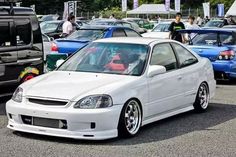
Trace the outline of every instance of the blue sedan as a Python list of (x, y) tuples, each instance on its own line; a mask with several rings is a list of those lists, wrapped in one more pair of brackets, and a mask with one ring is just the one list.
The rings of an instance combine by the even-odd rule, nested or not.
[[(189, 46), (192, 50), (199, 54), (201, 57), (205, 57), (209, 59), (212, 63), (214, 70), (215, 74), (215, 78), (218, 80), (229, 80), (235, 78), (236, 78), (236, 59), (235, 55), (236, 49), (236, 32), (232, 30), (222, 29), (218, 29), (220, 30), (181, 30), (180, 32), (184, 34), (186, 33), (189, 34), (193, 34), (189, 36)], [(196, 35), (192, 40), (190, 37), (194, 34), (196, 34)]]
[(127, 27), (113, 26), (85, 26), (87, 27), (82, 27), (77, 31), (76, 31), (66, 38), (64, 39), (59, 39), (55, 40), (52, 44), (51, 51), (57, 53), (70, 55), (74, 53), (80, 49), (85, 46), (92, 41), (103, 38), (118, 37), (141, 37), (141, 35), (139, 33), (132, 29)]

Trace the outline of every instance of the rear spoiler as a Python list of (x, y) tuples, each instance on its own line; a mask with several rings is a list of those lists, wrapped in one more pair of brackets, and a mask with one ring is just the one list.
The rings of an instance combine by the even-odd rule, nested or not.
[(204, 34), (213, 33), (217, 34), (217, 40), (218, 46), (222, 46), (222, 43), (220, 37), (221, 34), (226, 34), (230, 35), (232, 34), (235, 39), (236, 37), (236, 32), (232, 30), (225, 30), (221, 29), (223, 30), (207, 29), (206, 30), (202, 29), (196, 30), (192, 29), (188, 29), (190, 30), (184, 29), (186, 30), (179, 30), (178, 32), (182, 34), (188, 34), (189, 44), (190, 45), (194, 44), (192, 43), (192, 39), (190, 35), (191, 33), (198, 34)]

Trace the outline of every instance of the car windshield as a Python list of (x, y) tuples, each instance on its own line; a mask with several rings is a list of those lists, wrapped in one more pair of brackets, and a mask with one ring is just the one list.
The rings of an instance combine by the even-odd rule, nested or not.
[[(217, 38), (217, 33), (208, 33), (204, 34), (199, 34), (194, 37), (192, 41), (193, 45), (218, 45)], [(219, 39), (220, 37), (220, 41), (222, 45), (235, 45), (236, 43), (234, 38), (232, 34), (220, 34)]]
[(223, 21), (217, 21), (214, 20), (207, 22), (205, 26), (203, 27), (222, 27), (223, 25)]
[(100, 29), (95, 30), (95, 29), (84, 29), (79, 30), (73, 33), (69, 36), (66, 38), (72, 40), (76, 39), (77, 40), (81, 40), (92, 41), (98, 39), (103, 38), (104, 34), (104, 30)]
[(148, 50), (148, 45), (135, 44), (115, 43), (102, 43), (96, 42), (90, 44), (82, 49), (69, 59), (60, 67), (59, 67), (58, 71), (69, 71), (84, 72), (101, 73), (112, 74), (127, 75), (140, 76), (143, 72), (147, 58)]
[(170, 24), (161, 23), (157, 25), (152, 31), (153, 32), (169, 32), (169, 28)]
[(53, 23), (49, 22), (51, 23), (44, 22), (40, 24), (41, 29), (42, 33), (47, 33), (54, 32), (57, 28), (59, 24), (58, 22)]

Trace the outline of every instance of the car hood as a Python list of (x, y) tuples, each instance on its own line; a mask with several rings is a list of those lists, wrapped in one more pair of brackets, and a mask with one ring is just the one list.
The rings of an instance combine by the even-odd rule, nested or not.
[(169, 34), (168, 32), (148, 32), (150, 33), (145, 33), (141, 35), (144, 37), (158, 38), (163, 38), (164, 39), (168, 38)]
[(75, 72), (55, 71), (31, 80), (22, 85), (24, 92), (24, 96), (31, 97), (31, 96), (36, 97), (40, 97), (58, 99), (62, 99), (69, 100), (73, 101), (79, 97), (82, 97), (93, 94), (109, 94), (113, 90), (117, 89), (123, 85), (127, 83), (131, 82), (138, 77), (130, 76), (119, 75), (107, 74), (99, 74), (93, 73)]

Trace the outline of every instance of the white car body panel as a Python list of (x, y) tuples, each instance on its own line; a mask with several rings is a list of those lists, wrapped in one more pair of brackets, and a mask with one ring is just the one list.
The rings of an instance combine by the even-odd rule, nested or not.
[[(148, 77), (148, 66), (142, 76), (128, 76), (109, 74), (77, 72), (55, 71), (38, 77), (22, 84), (21, 87), (23, 90), (23, 100), (20, 104), (12, 100), (8, 101), (6, 107), (7, 114), (9, 119), (8, 128), (20, 131), (53, 136), (66, 137), (80, 139), (99, 140), (117, 137), (118, 133), (117, 129), (120, 115), (123, 105), (130, 99), (135, 98), (139, 100), (141, 104), (143, 115), (142, 126), (161, 119), (192, 110), (198, 89), (202, 82), (207, 82), (210, 90), (210, 96), (213, 97), (215, 92), (216, 84), (214, 77), (212, 65), (208, 59), (202, 58), (189, 49), (199, 62), (190, 66), (155, 76), (151, 78)], [(76, 109), (72, 106), (87, 95), (106, 94), (112, 96), (114, 106), (102, 109)], [(68, 124), (68, 129), (64, 130), (28, 125), (24, 125), (19, 115), (30, 115), (36, 117), (43, 117), (55, 119), (66, 119)], [(142, 39), (132, 38), (118, 38), (97, 40), (96, 42), (117, 42), (128, 43), (147, 44), (151, 47), (159, 43), (166, 42), (177, 42), (169, 40)], [(28, 101), (28, 98), (37, 98), (45, 100), (60, 100), (68, 102), (66, 106), (46, 106), (33, 103)], [(90, 126), (91, 121), (96, 123), (96, 128), (91, 130)], [(8, 115), (11, 114), (12, 118)]]
[(142, 34), (143, 37), (154, 38), (164, 39), (168, 39), (169, 37), (169, 32), (150, 32)]

